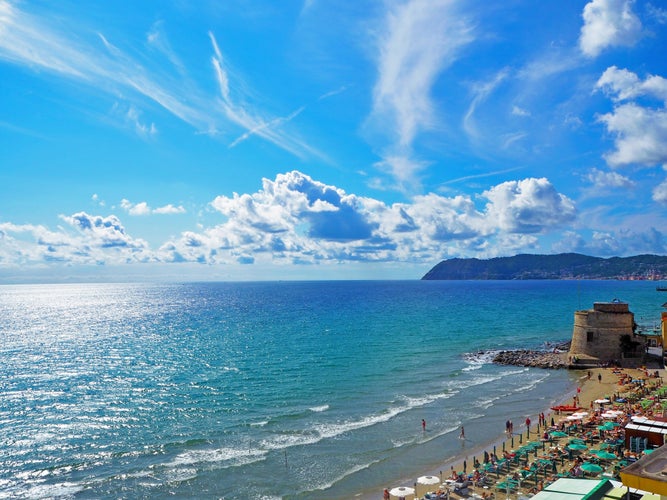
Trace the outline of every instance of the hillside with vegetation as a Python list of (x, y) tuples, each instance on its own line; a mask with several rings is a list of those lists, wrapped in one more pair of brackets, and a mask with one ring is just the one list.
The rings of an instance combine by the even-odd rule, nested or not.
[(474, 258), (454, 258), (441, 261), (423, 276), (422, 280), (516, 280), (539, 279), (649, 279), (658, 280), (667, 279), (667, 256), (645, 255), (626, 257), (598, 258), (575, 253), (562, 253), (564, 254), (544, 255), (522, 254), (510, 257), (501, 257), (483, 260)]

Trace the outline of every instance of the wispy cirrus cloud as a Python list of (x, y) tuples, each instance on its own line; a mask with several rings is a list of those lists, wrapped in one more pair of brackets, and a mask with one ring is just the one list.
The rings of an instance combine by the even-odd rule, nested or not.
[(245, 132), (231, 142), (229, 146), (231, 148), (256, 135), (303, 159), (308, 155), (323, 157), (321, 153), (293, 135), (286, 134), (282, 129), (283, 125), (289, 122), (301, 114), (306, 107), (301, 106), (285, 117), (267, 117), (238, 104), (239, 100), (235, 100), (230, 86), (229, 70), (226, 64), (221, 50), (213, 33), (208, 32), (214, 53), (211, 60), (219, 90), (219, 103), (224, 114), (228, 120), (246, 130)]
[(414, 158), (413, 144), (419, 134), (432, 128), (438, 120), (435, 106), (431, 96), (432, 88), (436, 80), (457, 58), (462, 48), (474, 41), (473, 29), (468, 20), (459, 12), (457, 2), (453, 0), (412, 0), (401, 4), (391, 3), (383, 21), (382, 31), (377, 40), (377, 67), (378, 75), (373, 92), (373, 106), (368, 122), (368, 127), (389, 130), (387, 141), (381, 147), (383, 160), (377, 164), (389, 171), (400, 187), (416, 183), (415, 176), (426, 163)]
[(232, 87), (222, 61), (222, 53), (213, 36), (209, 33), (214, 49), (213, 62), (222, 100), (222, 107), (212, 105), (217, 97), (208, 95), (187, 79), (185, 67), (169, 43), (162, 23), (154, 23), (147, 35), (147, 47), (163, 54), (177, 71), (170, 73), (147, 66), (118, 47), (103, 33), (73, 25), (62, 28), (46, 16), (36, 15), (21, 9), (22, 5), (6, 0), (0, 0), (0, 58), (13, 64), (49, 73), (104, 92), (116, 99), (121, 95), (132, 102), (125, 106), (131, 111), (121, 119), (143, 137), (154, 135), (157, 129), (154, 123), (148, 124), (139, 122), (143, 97), (157, 104), (179, 119), (205, 133), (218, 132), (223, 129), (230, 134), (231, 126), (246, 130), (233, 144), (255, 135), (301, 158), (319, 153), (293, 134), (285, 131), (285, 124), (300, 114), (300, 108), (284, 117), (265, 116), (245, 101), (243, 105), (232, 100)]

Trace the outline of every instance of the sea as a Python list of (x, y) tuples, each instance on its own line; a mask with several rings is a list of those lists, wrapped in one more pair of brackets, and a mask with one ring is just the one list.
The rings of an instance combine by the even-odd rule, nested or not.
[[(207, 498), (214, 499), (380, 499), (384, 487), (411, 486), (419, 475), (449, 470), (452, 460), (474, 454), (502, 436), (506, 419), (519, 423), (574, 393), (580, 373), (492, 364), (494, 352), (510, 349), (548, 349), (571, 338), (574, 311), (615, 299), (628, 302), (638, 324), (658, 326), (665, 296), (649, 281), (348, 281), (1, 285), (0, 290), (0, 498), (35, 499)], [(465, 425), (465, 439), (459, 439), (460, 427)]]

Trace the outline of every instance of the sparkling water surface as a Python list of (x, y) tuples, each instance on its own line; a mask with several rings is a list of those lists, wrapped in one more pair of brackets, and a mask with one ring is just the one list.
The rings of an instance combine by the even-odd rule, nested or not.
[[(243, 283), (0, 285), (0, 498), (112, 498), (345, 499), (405, 483), (499, 437), (508, 417), (519, 423), (574, 389), (577, 376), (571, 372), (491, 365), (492, 352), (499, 349), (542, 348), (548, 342), (570, 339), (574, 311), (616, 298), (629, 302), (638, 323), (658, 324), (664, 298), (651, 282), (591, 281), (376, 281), (367, 282), (285, 282)], [(465, 425), (467, 440), (458, 440), (459, 426)], [(422, 433), (421, 418), (427, 420), (427, 431)]]

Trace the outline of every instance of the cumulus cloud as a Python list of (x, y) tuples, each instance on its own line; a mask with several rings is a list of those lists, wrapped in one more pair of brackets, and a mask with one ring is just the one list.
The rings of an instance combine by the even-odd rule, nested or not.
[[(543, 237), (549, 238), (575, 225), (578, 212), (573, 202), (545, 178), (527, 178), (494, 185), (477, 195), (442, 196), (434, 193), (416, 196), (408, 201), (389, 204), (377, 199), (355, 195), (335, 186), (324, 183), (298, 171), (291, 171), (263, 181), (260, 189), (255, 192), (216, 197), (210, 204), (221, 219), (217, 225), (186, 231), (153, 249), (147, 242), (128, 233), (121, 220), (116, 215), (96, 215), (82, 212), (60, 217), (65, 224), (54, 231), (42, 226), (0, 224), (0, 267), (60, 263), (64, 264), (189, 263), (212, 265), (252, 265), (293, 266), (357, 262), (431, 264), (448, 255), (485, 258), (535, 250), (544, 251), (540, 244)], [(570, 230), (554, 251), (581, 251), (598, 255), (664, 250), (664, 239), (659, 231), (632, 232), (619, 226), (615, 231), (597, 230), (588, 237)], [(588, 178), (621, 188), (629, 183), (626, 177), (593, 169)], [(659, 185), (653, 193), (657, 202), (667, 199), (667, 186)]]
[[(545, 233), (572, 221), (576, 213), (572, 201), (560, 193), (545, 179), (528, 179), (494, 186), (479, 197), (480, 203), (467, 196), (444, 197), (434, 194), (415, 196), (410, 203), (386, 204), (378, 200), (349, 194), (342, 189), (319, 182), (299, 171), (278, 175), (274, 180), (264, 179), (259, 192), (216, 197), (211, 206), (226, 218), (225, 222), (200, 234), (188, 232), (160, 249), (168, 259), (180, 259), (219, 263), (248, 254), (263, 259), (294, 262), (345, 261), (378, 261), (391, 260), (417, 262), (432, 260), (445, 249), (449, 252), (493, 252), (491, 241), (495, 238), (509, 244), (532, 245), (535, 241), (533, 234)], [(505, 251), (514, 247), (502, 246)]]
[(584, 177), (596, 188), (620, 188), (627, 189), (636, 187), (636, 183), (629, 178), (616, 172), (607, 172), (594, 168)]
[(145, 202), (133, 203), (126, 199), (121, 199), (121, 208), (131, 215), (136, 216), (143, 216), (153, 214), (170, 214), (168, 215), (177, 214), (181, 214), (186, 212), (186, 209), (182, 206), (175, 206), (171, 204), (168, 204), (164, 206), (153, 209)]
[(653, 97), (667, 103), (667, 79), (657, 75), (649, 75), (643, 82), (638, 75), (626, 69), (620, 69), (615, 66), (610, 66), (602, 75), (598, 80), (596, 84), (596, 88), (601, 90), (616, 102), (629, 100), (643, 96)]
[(113, 215), (105, 217), (87, 214), (86, 212), (81, 212), (68, 216), (61, 215), (60, 218), (78, 230), (79, 234), (83, 236), (88, 245), (95, 248), (111, 248), (118, 247), (138, 250), (147, 249), (148, 247), (145, 241), (130, 237), (126, 232), (124, 227), (119, 219)]
[(55, 232), (41, 225), (19, 225), (8, 223), (0, 223), (0, 267), (23, 266), (40, 266), (46, 264), (60, 263), (64, 265), (81, 264), (91, 264), (95, 265), (112, 264), (144, 263), (154, 261), (152, 254), (147, 243), (143, 239), (134, 238), (127, 234), (120, 220), (114, 216), (103, 217), (80, 212), (69, 216), (59, 216), (71, 228), (60, 227)]
[(553, 185), (545, 178), (531, 178), (518, 181), (509, 181), (493, 187), (482, 194), (491, 201), (487, 206), (487, 212), (491, 220), (502, 230), (511, 233), (534, 233), (541, 232), (548, 228), (556, 227), (573, 222), (576, 216), (576, 211), (573, 201), (562, 194), (557, 192)]
[[(600, 115), (598, 119), (615, 138), (615, 151), (604, 156), (610, 166), (615, 167), (636, 164), (647, 166), (667, 163), (667, 110), (664, 105), (667, 100), (667, 80), (659, 76), (650, 76), (642, 81), (637, 75), (627, 70), (613, 66), (607, 69), (597, 82), (596, 87), (610, 97), (615, 103), (613, 112)], [(658, 107), (649, 107), (634, 101), (627, 101), (641, 97), (657, 99), (661, 102)]]
[(584, 8), (582, 16), (584, 21), (579, 40), (579, 48), (586, 56), (595, 57), (607, 48), (617, 46), (633, 46), (641, 36), (642, 28), (640, 20), (632, 11), (633, 0), (591, 0)]

